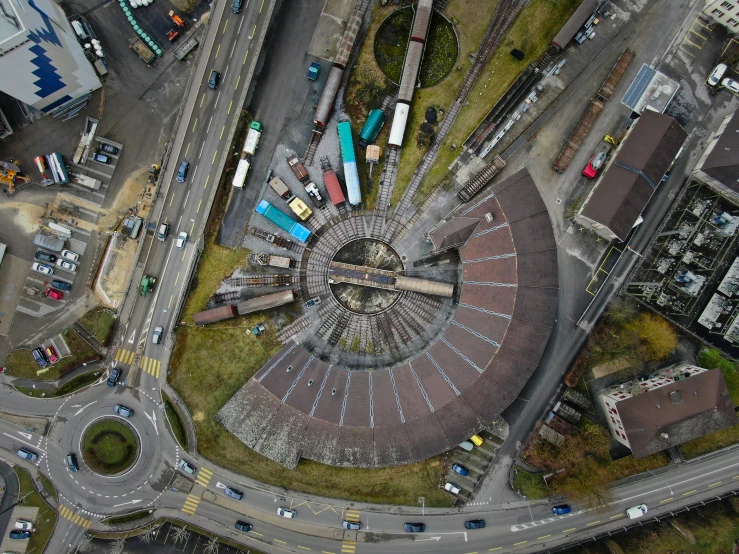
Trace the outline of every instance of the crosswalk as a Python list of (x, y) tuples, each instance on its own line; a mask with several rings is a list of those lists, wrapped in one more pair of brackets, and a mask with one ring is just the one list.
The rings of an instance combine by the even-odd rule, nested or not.
[(197, 496), (189, 494), (182, 509), (183, 512), (193, 516), (197, 508), (201, 499)]
[(208, 469), (204, 467), (201, 467), (199, 472), (196, 478), (196, 482), (203, 487), (207, 487), (212, 476), (213, 472)]
[[(160, 377), (161, 369), (161, 361), (146, 356), (142, 356), (139, 367), (144, 371), (157, 379)], [(133, 363), (135, 358), (135, 352), (121, 348), (117, 349), (114, 359), (120, 363), (129, 365)]]
[(344, 554), (354, 554), (355, 552), (356, 545), (356, 541), (344, 540), (343, 542), (342, 540), (341, 552)]
[(90, 528), (93, 522), (90, 520), (84, 518), (78, 514), (75, 513), (62, 504), (59, 504), (59, 512), (63, 517), (71, 522), (84, 528)]
[(350, 510), (348, 508), (345, 514), (345, 520), (355, 522), (359, 522), (360, 520), (360, 511), (358, 510)]

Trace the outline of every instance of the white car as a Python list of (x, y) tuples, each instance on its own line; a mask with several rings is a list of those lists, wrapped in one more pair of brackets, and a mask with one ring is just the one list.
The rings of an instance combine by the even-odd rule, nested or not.
[(188, 237), (188, 233), (183, 231), (184, 232), (180, 232), (177, 238), (176, 245), (177, 248), (183, 248), (185, 245), (187, 241)]
[(20, 520), (20, 519), (15, 522), (15, 529), (24, 530), (33, 530), (33, 523), (29, 521), (25, 520)]
[(728, 77), (721, 82), (722, 86), (731, 92), (735, 94), (739, 94), (739, 82), (733, 80)]
[(635, 519), (641, 517), (646, 514), (648, 510), (646, 504), (639, 504), (641, 505), (632, 506), (626, 510), (626, 514), (629, 519)]
[(195, 473), (195, 467), (189, 463), (185, 459), (181, 459), (178, 465), (185, 472), (191, 475)]
[(163, 327), (159, 326), (157, 326), (154, 330), (152, 336), (152, 343), (155, 344), (160, 344), (163, 336)]
[(288, 518), (295, 518), (297, 514), (296, 511), (285, 508), (279, 507), (277, 510), (277, 515), (281, 517)]
[(73, 263), (65, 259), (61, 258), (60, 258), (56, 260), (56, 265), (64, 269), (72, 272), (76, 272), (77, 266)]
[(77, 253), (66, 249), (61, 252), (62, 257), (73, 262), (77, 262), (80, 258), (80, 254)]
[(727, 65), (721, 63), (716, 66), (713, 70), (707, 81), (707, 84), (712, 87), (716, 86), (720, 81), (727, 69)]
[(445, 490), (452, 493), (453, 494), (457, 495), (461, 492), (461, 488), (451, 483), (447, 482), (444, 486)]
[(53, 270), (50, 266), (36, 262), (32, 264), (32, 269), (40, 273), (48, 275), (52, 275), (53, 274)]

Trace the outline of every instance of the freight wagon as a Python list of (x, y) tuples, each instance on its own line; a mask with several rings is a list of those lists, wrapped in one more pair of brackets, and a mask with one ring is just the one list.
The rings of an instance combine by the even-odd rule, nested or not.
[(310, 230), (273, 206), (269, 202), (262, 200), (256, 208), (256, 212), (262, 215), (276, 225), (287, 232), (292, 236), (302, 242), (306, 242), (309, 238), (311, 234)]
[(348, 122), (342, 122), (337, 125), (340, 143), (340, 147), (344, 168), (344, 174), (347, 190), (349, 203), (354, 206), (361, 204), (362, 199), (358, 174), (351, 130), (351, 124)]
[(194, 314), (194, 323), (201, 326), (210, 323), (212, 323), (228, 319), (235, 317), (237, 314), (236, 306), (232, 305), (227, 305), (207, 310)]
[(295, 292), (290, 290), (274, 293), (254, 298), (238, 303), (235, 307), (239, 315), (243, 315), (272, 308), (288, 304), (294, 302), (296, 297)]
[(323, 172), (323, 179), (330, 198), (334, 205), (339, 206), (343, 204), (346, 200), (337, 176), (335, 172), (331, 167), (328, 157), (321, 157), (321, 165)]
[(359, 136), (359, 146), (362, 148), (366, 148), (368, 144), (373, 143), (385, 123), (386, 117), (385, 113), (379, 109), (373, 109), (370, 113), (365, 124), (362, 129)]
[(296, 155), (291, 157), (287, 159), (288, 164), (298, 180), (302, 183), (304, 183), (310, 180), (310, 177), (304, 165)]

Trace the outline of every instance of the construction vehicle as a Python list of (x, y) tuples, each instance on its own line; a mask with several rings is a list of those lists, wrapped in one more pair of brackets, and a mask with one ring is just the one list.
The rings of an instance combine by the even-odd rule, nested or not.
[(156, 164), (152, 164), (149, 170), (148, 176), (148, 180), (150, 184), (155, 184), (159, 174), (160, 170), (160, 166)]
[(152, 291), (157, 280), (157, 279), (153, 277), (148, 275), (144, 275), (141, 280), (140, 287), (140, 296), (146, 297), (148, 293)]
[(129, 44), (130, 48), (134, 49), (144, 62), (148, 64), (152, 63), (156, 57), (154, 53), (139, 37), (136, 37), (131, 40)]
[(169, 11), (169, 15), (175, 25), (180, 29), (185, 29), (186, 27), (186, 21), (184, 20), (173, 11)]
[(22, 171), (18, 164), (20, 164), (20, 160), (16, 159), (9, 162), (0, 161), (0, 183), (8, 186), (7, 193), (9, 195), (14, 193), (16, 185), (22, 183), (26, 183), (30, 181), (30, 177), (22, 175)]
[(608, 154), (613, 146), (617, 146), (617, 143), (615, 139), (609, 135), (606, 135), (601, 141), (595, 152), (591, 157), (582, 172), (583, 175), (590, 179), (595, 178), (599, 171), (605, 164)]
[(253, 335), (258, 336), (266, 330), (264, 323), (259, 323), (254, 327), (253, 327), (251, 331)]

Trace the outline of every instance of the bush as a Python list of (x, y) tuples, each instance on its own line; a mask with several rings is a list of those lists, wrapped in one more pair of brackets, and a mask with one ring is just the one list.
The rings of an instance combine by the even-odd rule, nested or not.
[(634, 320), (626, 324), (625, 328), (638, 336), (635, 341), (639, 351), (640, 356), (647, 361), (655, 361), (663, 359), (673, 352), (677, 346), (677, 335), (672, 325), (664, 319), (656, 314), (644, 313)]

